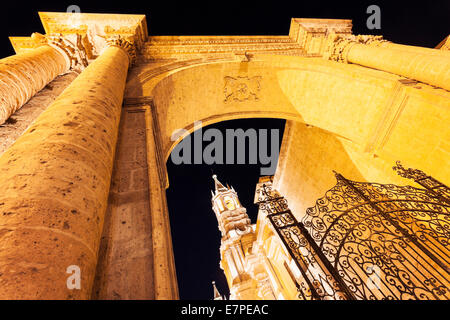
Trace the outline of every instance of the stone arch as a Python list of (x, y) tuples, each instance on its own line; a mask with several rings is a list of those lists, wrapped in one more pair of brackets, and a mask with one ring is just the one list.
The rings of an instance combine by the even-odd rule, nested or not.
[[(201, 121), (206, 125), (225, 120), (253, 117), (268, 117), (288, 119), (322, 130), (345, 144), (344, 148), (352, 153), (351, 158), (371, 157), (377, 170), (373, 170), (373, 165), (361, 169), (361, 177), (370, 180), (375, 178), (396, 179), (390, 174), (383, 175), (379, 173), (392, 165), (394, 160), (400, 159), (412, 166), (420, 168), (445, 181), (447, 174), (438, 168), (443, 163), (445, 154), (434, 157), (422, 157), (440, 146), (448, 133), (443, 121), (440, 125), (434, 119), (445, 116), (444, 109), (449, 107), (447, 91), (423, 85), (419, 87), (410, 85), (400, 76), (352, 64), (345, 64), (309, 57), (255, 54), (250, 61), (212, 60), (194, 60), (185, 63), (175, 62), (172, 68), (160, 67), (160, 74), (140, 72), (143, 76), (135, 78), (139, 85), (133, 84), (134, 92), (127, 92), (132, 96), (140, 95), (152, 97), (160, 134), (160, 141), (163, 157), (167, 159), (175, 143), (169, 139), (174, 130), (185, 129), (192, 133), (194, 121)], [(443, 130), (423, 131), (431, 122)], [(416, 125), (418, 129), (414, 132), (408, 131), (408, 127)], [(421, 148), (421, 153), (410, 152), (412, 148)], [(444, 137), (438, 132), (445, 132)]]

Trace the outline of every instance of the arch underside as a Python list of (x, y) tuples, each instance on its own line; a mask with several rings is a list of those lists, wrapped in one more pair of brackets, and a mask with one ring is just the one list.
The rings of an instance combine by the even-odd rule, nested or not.
[[(447, 142), (450, 138), (450, 131), (447, 126), (450, 94), (446, 90), (435, 89), (423, 84), (418, 88), (404, 83), (400, 76), (356, 65), (337, 63), (318, 58), (256, 54), (248, 62), (198, 59), (171, 62), (154, 67), (150, 64), (136, 67), (126, 90), (126, 96), (132, 97), (141, 96), (151, 98), (154, 117), (157, 124), (162, 161), (165, 162), (176, 144), (189, 133), (194, 132), (194, 123), (200, 121), (202, 127), (221, 121), (245, 118), (277, 118), (288, 119), (274, 185), (290, 199), (301, 181), (311, 181), (310, 189), (315, 191), (307, 198), (311, 201), (334, 182), (331, 170), (340, 171), (347, 176), (362, 181), (373, 181), (405, 183), (390, 170), (395, 160), (403, 160), (408, 166), (420, 168), (444, 182), (448, 179), (450, 169), (445, 164), (448, 158)], [(183, 128), (187, 132), (175, 141), (171, 140), (172, 133)], [(303, 211), (308, 205), (299, 205), (299, 211)]]

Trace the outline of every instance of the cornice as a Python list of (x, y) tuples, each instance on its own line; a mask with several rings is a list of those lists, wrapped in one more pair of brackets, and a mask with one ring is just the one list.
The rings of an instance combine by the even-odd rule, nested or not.
[(142, 51), (142, 56), (147, 59), (159, 59), (178, 58), (193, 55), (208, 55), (212, 56), (240, 54), (269, 53), (292, 55), (303, 55), (304, 53), (300, 46), (287, 36), (186, 36), (174, 37), (166, 36), (156, 36), (150, 38), (145, 44)]

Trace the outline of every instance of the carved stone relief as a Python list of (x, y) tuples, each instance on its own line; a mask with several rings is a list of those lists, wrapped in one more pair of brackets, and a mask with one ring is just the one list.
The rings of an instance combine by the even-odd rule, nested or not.
[(251, 77), (245, 76), (239, 76), (235, 77), (227, 76), (223, 78), (225, 82), (224, 89), (224, 102), (238, 102), (250, 100), (257, 101), (259, 100), (259, 93), (261, 89), (261, 85), (260, 82), (262, 78), (261, 76), (255, 76)]

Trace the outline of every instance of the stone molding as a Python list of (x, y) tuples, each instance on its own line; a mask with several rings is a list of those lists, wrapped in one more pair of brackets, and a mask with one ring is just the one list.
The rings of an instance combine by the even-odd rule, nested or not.
[(326, 41), (329, 34), (333, 33), (341, 35), (352, 35), (352, 21), (344, 19), (322, 19), (300, 18), (292, 18), (289, 33), (289, 37), (294, 41), (300, 45), (300, 46), (305, 52), (307, 56), (320, 56), (323, 54), (327, 41)]
[(304, 55), (302, 48), (295, 42), (287, 36), (179, 36), (175, 37), (161, 36), (152, 36), (145, 44), (142, 50), (143, 58), (149, 60), (169, 58), (184, 58), (191, 57), (196, 55), (216, 57), (221, 56), (227, 56), (235, 59), (235, 55), (244, 53), (252, 54), (256, 53), (286, 55)]

